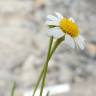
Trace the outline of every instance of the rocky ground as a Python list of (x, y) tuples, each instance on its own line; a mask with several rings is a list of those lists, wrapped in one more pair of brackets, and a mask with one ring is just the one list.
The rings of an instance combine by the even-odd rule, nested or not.
[(15, 80), (17, 84), (17, 88), (16, 91), (17, 96), (21, 96), (22, 92), (23, 92), (29, 89), (34, 86), (38, 77), (41, 68), (45, 58), (45, 56), (47, 52), (48, 43), (48, 39), (49, 39), (46, 33), (47, 32), (47, 28), (44, 23), (47, 15), (57, 11), (68, 17), (73, 17), (76, 21), (81, 30), (81, 34), (83, 34), (86, 39), (87, 45), (86, 43), (86, 48), (84, 51), (72, 49), (63, 44), (59, 47), (49, 64), (49, 69), (47, 77), (47, 86), (58, 84), (66, 83), (66, 82), (71, 84), (71, 90), (72, 91), (67, 94), (63, 94), (62, 96), (95, 96), (96, 94), (96, 69), (95, 71), (96, 65), (96, 9), (96, 0), (42, 0), (36, 0), (38, 1), (32, 0), (1, 0), (0, 3), (0, 96), (10, 96), (10, 92), (12, 85), (12, 81)]

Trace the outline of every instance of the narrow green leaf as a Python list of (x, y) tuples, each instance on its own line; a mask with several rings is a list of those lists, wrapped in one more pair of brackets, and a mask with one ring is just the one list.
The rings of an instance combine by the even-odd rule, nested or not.
[(46, 95), (47, 96), (49, 96), (49, 90)]
[(11, 96), (15, 96), (15, 95), (16, 83), (14, 80), (13, 83), (11, 91)]
[[(45, 65), (47, 64), (44, 64), (43, 68), (38, 79), (34, 90), (32, 96), (34, 96), (38, 87), (40, 83), (41, 79), (43, 79), (42, 76), (43, 78), (45, 68), (46, 66)], [(52, 45), (53, 41), (53, 37), (50, 37), (50, 42), (48, 52), (47, 57), (47, 61), (51, 60), (49, 58), (49, 57)]]

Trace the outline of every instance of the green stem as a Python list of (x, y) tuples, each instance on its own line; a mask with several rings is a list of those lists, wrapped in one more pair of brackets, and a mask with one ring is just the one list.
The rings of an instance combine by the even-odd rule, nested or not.
[(49, 90), (46, 95), (47, 96), (49, 96)]
[(44, 86), (45, 82), (45, 80), (48, 68), (48, 63), (52, 56), (55, 51), (59, 45), (59, 43), (60, 45), (63, 40), (64, 42), (65, 36), (62, 36), (62, 37), (58, 39), (55, 41), (53, 47), (52, 45), (53, 41), (53, 37), (50, 38), (50, 41), (48, 51), (47, 58), (42, 70), (38, 80), (35, 88), (32, 96), (34, 96), (37, 89), (42, 78), (43, 77), (41, 88), (40, 92), (40, 96), (42, 96)]
[(65, 36), (65, 35), (55, 41), (51, 51), (50, 54), (50, 56), (49, 61), (50, 59), (55, 51), (56, 51), (57, 47), (62, 43), (63, 40), (64, 42)]
[(46, 62), (45, 71), (44, 69), (44, 74), (41, 87), (40, 94), (40, 96), (42, 96), (43, 91), (45, 83), (45, 80), (48, 68), (48, 62)]
[(44, 88), (46, 75), (48, 67), (48, 63), (50, 59), (50, 54), (52, 45), (53, 39), (53, 37), (51, 37), (50, 40), (48, 51), (48, 52), (45, 64), (43, 77), (41, 88), (40, 92), (40, 96), (42, 96), (43, 90)]
[(33, 92), (32, 96), (34, 96), (37, 89), (41, 80), (43, 75), (45, 65), (42, 70), (41, 71), (41, 72), (37, 81), (36, 86)]
[[(42, 78), (44, 72), (45, 66), (45, 65), (44, 63), (43, 69), (42, 69), (37, 82), (36, 85), (36, 86), (33, 92), (32, 96), (34, 96), (37, 89)], [(48, 55), (46, 56), (49, 56), (51, 49), (53, 41), (53, 37), (50, 37), (50, 42), (49, 46)], [(50, 59), (49, 58), (49, 60), (50, 60)]]
[[(59, 44), (62, 44), (60, 43), (64, 40), (65, 36), (62, 37), (56, 40), (56, 42), (54, 44), (52, 50), (51, 48), (51, 53), (49, 50), (48, 53), (45, 65), (44, 74), (43, 78), (40, 92), (40, 96), (42, 96), (44, 86), (45, 82), (45, 80), (48, 68), (48, 63), (50, 59), (55, 51)], [(49, 46), (49, 48), (50, 48), (50, 47)]]
[(16, 83), (14, 80), (11, 92), (11, 96), (14, 96), (15, 95)]

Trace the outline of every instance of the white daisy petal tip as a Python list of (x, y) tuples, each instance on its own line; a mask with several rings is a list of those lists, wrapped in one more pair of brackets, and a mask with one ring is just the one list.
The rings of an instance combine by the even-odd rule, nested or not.
[(49, 21), (49, 20), (44, 23), (47, 25), (51, 25), (58, 26), (59, 24), (59, 22), (55, 21)]
[(48, 15), (47, 18), (47, 20), (52, 21), (56, 21), (58, 19), (56, 17), (52, 15)]
[(58, 18), (59, 19), (63, 19), (64, 18), (63, 15), (58, 12), (55, 12), (55, 13)]
[(70, 46), (71, 48), (75, 48), (75, 43), (72, 37), (66, 34), (65, 39), (64, 41), (66, 45)]
[(75, 37), (75, 42), (78, 47), (82, 50), (86, 49), (85, 48), (85, 43), (84, 38), (81, 39), (79, 35), (76, 39)]
[(72, 48), (75, 49), (73, 48), (77, 48), (76, 47), (81, 49), (82, 50), (86, 49), (85, 48), (85, 42), (83, 41), (82, 40), (79, 36), (75, 38), (73, 38), (69, 35), (66, 35), (65, 38), (65, 42), (64, 40), (65, 44), (66, 44)]
[(74, 24), (75, 22), (75, 20), (71, 17), (68, 19), (73, 22)]
[(79, 39), (82, 39), (80, 40), (85, 41), (85, 38), (81, 35), (79, 35)]

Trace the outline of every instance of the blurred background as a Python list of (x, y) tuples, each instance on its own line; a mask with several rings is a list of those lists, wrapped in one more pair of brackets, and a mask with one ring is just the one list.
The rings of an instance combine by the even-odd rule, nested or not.
[(16, 83), (16, 96), (24, 96), (24, 95), (27, 91), (32, 89), (35, 85), (43, 63), (44, 62), (47, 51), (49, 37), (47, 35), (47, 27), (45, 24), (46, 17), (48, 14), (52, 14), (57, 11), (67, 17), (73, 17), (77, 23), (80, 29), (81, 34), (85, 37), (87, 42), (86, 47), (84, 51), (72, 49), (62, 43), (51, 60), (49, 64), (49, 68), (47, 76), (46, 86), (51, 86), (61, 84), (70, 84), (70, 90), (66, 93), (59, 94), (54, 96), (95, 96), (96, 94), (96, 0), (0, 0), (0, 96), (10, 96), (10, 94), (12, 86), (12, 83), (15, 79)]

